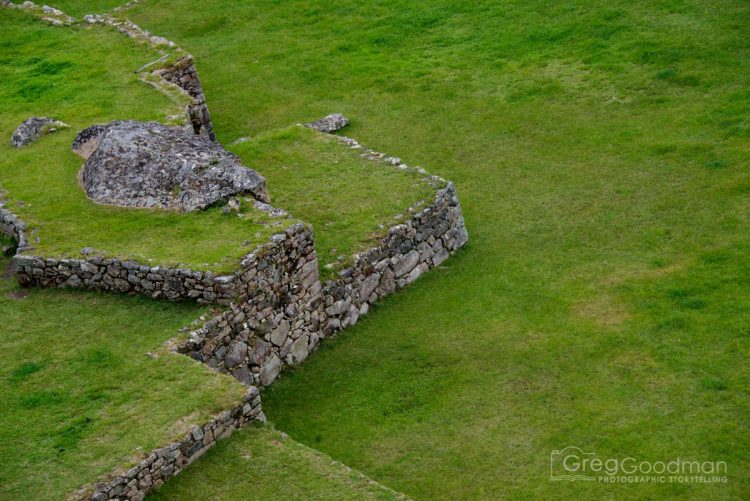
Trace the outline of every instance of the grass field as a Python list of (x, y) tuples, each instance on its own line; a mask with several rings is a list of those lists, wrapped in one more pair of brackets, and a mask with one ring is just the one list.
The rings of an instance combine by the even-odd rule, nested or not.
[[(327, 345), (299, 370), (275, 384), (263, 397), (266, 411), (279, 430), (416, 499), (511, 498), (746, 498), (750, 493), (750, 368), (750, 287), (750, 201), (750, 40), (747, 36), (748, 3), (737, 1), (672, 0), (664, 2), (435, 1), (320, 2), (145, 0), (128, 14), (151, 31), (173, 38), (196, 55), (219, 138), (225, 142), (340, 110), (354, 120), (347, 135), (456, 181), (472, 239), (466, 250)], [(615, 485), (549, 482), (550, 452), (571, 445), (606, 456), (656, 461), (677, 458), (728, 462), (728, 484)], [(217, 485), (207, 481), (192, 492), (207, 498)], [(204, 461), (207, 469), (222, 458), (218, 454)]]
[[(4, 274), (10, 260), (0, 257), (0, 317), (2, 324), (0, 359), (0, 399), (3, 403), (0, 426), (0, 499), (62, 499), (86, 483), (93, 482), (116, 467), (127, 465), (133, 456), (153, 449), (182, 436), (192, 425), (205, 423), (209, 417), (239, 403), (246, 389), (229, 377), (217, 374), (186, 357), (161, 350), (161, 344), (198, 316), (199, 311), (194, 307), (117, 296), (44, 290), (21, 290), (10, 276)], [(147, 352), (157, 353), (159, 358), (149, 358)]]

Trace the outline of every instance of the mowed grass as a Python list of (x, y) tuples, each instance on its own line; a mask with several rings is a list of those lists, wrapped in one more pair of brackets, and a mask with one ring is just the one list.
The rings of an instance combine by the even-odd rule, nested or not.
[[(577, 498), (747, 498), (750, 494), (750, 368), (749, 206), (750, 184), (750, 39), (746, 36), (749, 5), (740, 1), (671, 0), (663, 2), (438, 1), (426, 3), (399, 1), (210, 1), (143, 1), (130, 13), (139, 24), (175, 40), (196, 55), (219, 137), (225, 141), (340, 111), (354, 120), (346, 135), (456, 181), (472, 239), (465, 250), (326, 345), (300, 369), (278, 381), (263, 397), (270, 420), (295, 438), (416, 499)], [(677, 458), (728, 462), (728, 484), (607, 484), (549, 482), (549, 453), (571, 445), (608, 457), (661, 461)], [(192, 492), (193, 497), (210, 497), (219, 484), (207, 481)]]
[(434, 201), (436, 189), (429, 184), (424, 176), (413, 170), (403, 171), (382, 161), (371, 161), (361, 157), (361, 149), (353, 149), (326, 135), (298, 126), (263, 133), (249, 141), (230, 147), (247, 165), (255, 165), (266, 176), (274, 205), (285, 208), (293, 215), (313, 225), (319, 262), (326, 276), (350, 263), (353, 254), (376, 246), (391, 227), (409, 218), (408, 208), (421, 201), (425, 207)]
[[(0, 114), (0, 188), (4, 190), (14, 212), (32, 226), (31, 241), (36, 254), (51, 256), (79, 257), (83, 247), (91, 247), (105, 255), (136, 259), (140, 262), (222, 272), (233, 270), (254, 245), (265, 242), (272, 233), (280, 231), (291, 221), (272, 221), (260, 211), (246, 208), (244, 218), (223, 214), (219, 206), (189, 214), (164, 210), (130, 209), (98, 205), (89, 200), (78, 184), (77, 175), (84, 161), (69, 149), (78, 130), (97, 123), (105, 123), (115, 119), (166, 120), (168, 115), (180, 113), (179, 106), (138, 78), (134, 70), (159, 56), (115, 31), (100, 27), (76, 28), (51, 27), (22, 12), (0, 9), (0, 48), (0, 100), (3, 104)], [(9, 139), (14, 129), (30, 116), (51, 116), (72, 126), (21, 149), (12, 148)]]
[(231, 439), (220, 442), (206, 454), (207, 461), (202, 460), (194, 464), (180, 476), (181, 482), (169, 482), (149, 496), (149, 500), (181, 500), (193, 498), (197, 492), (202, 492), (204, 485), (221, 485), (220, 491), (211, 498), (229, 500), (264, 499), (307, 500), (316, 499), (357, 500), (392, 500), (405, 498), (323, 454), (295, 441), (284, 434), (269, 427), (249, 427), (238, 432)]
[[(5, 271), (11, 263), (3, 257), (0, 264), (4, 274), (0, 280), (0, 401), (4, 402), (0, 422), (0, 499), (62, 499), (83, 485), (95, 481), (117, 467), (133, 465), (132, 459), (181, 437), (192, 425), (205, 423), (212, 416), (239, 403), (246, 389), (230, 377), (217, 374), (195, 361), (161, 348), (162, 344), (200, 314), (195, 307), (120, 296), (45, 290), (22, 290)], [(147, 353), (159, 355), (153, 359)]]

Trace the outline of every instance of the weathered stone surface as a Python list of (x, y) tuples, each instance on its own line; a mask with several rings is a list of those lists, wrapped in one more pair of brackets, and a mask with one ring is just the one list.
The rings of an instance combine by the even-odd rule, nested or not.
[(274, 354), (260, 369), (260, 382), (262, 386), (267, 386), (271, 384), (276, 378), (279, 374), (281, 370), (282, 366), (281, 360)]
[(25, 146), (37, 140), (45, 134), (54, 132), (60, 129), (70, 127), (66, 124), (53, 118), (41, 117), (32, 117), (23, 122), (14, 132), (11, 138), (11, 144), (17, 148)]
[(241, 341), (236, 341), (230, 344), (225, 360), (225, 367), (233, 367), (239, 364), (244, 361), (247, 353), (247, 344)]
[(168, 127), (154, 122), (117, 121), (108, 124), (103, 132), (99, 129), (92, 132), (88, 141), (81, 140), (79, 144), (85, 145), (98, 141), (98, 147), (91, 154), (81, 170), (81, 181), (88, 196), (97, 202), (115, 205), (138, 207), (158, 207), (190, 211), (204, 208), (218, 201), (237, 194), (247, 193), (264, 202), (268, 201), (265, 179), (253, 170), (243, 166), (238, 157), (206, 138), (177, 127)]
[(349, 125), (349, 121), (343, 114), (337, 113), (327, 116), (309, 124), (306, 126), (323, 133), (331, 133), (339, 130)]
[(72, 151), (87, 160), (98, 147), (101, 139), (107, 129), (107, 125), (100, 124), (96, 124), (80, 131), (77, 135), (72, 145)]
[(308, 347), (309, 335), (305, 334), (298, 339), (292, 344), (287, 363), (294, 366), (299, 364), (307, 358), (308, 354)]

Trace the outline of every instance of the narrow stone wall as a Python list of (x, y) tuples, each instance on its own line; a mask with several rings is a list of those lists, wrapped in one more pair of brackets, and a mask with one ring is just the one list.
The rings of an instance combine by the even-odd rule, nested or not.
[(366, 314), (373, 303), (413, 282), (430, 269), (439, 265), (469, 240), (454, 184), (450, 182), (445, 188), (438, 190), (433, 203), (415, 214), (406, 223), (392, 227), (380, 245), (357, 256), (353, 267), (343, 271), (338, 278), (325, 283), (323, 291), (329, 330), (333, 331), (343, 329), (356, 323), (359, 317)]
[(204, 134), (214, 142), (216, 139), (213, 126), (200, 79), (197, 72), (193, 56), (186, 56), (167, 68), (156, 70), (153, 73), (161, 77), (166, 81), (178, 86), (184, 90), (193, 98), (194, 102), (188, 108), (188, 113), (193, 129), (196, 134)]
[(113, 473), (93, 487), (85, 487), (73, 495), (72, 499), (97, 501), (114, 500), (141, 500), (153, 489), (160, 486), (168, 479), (175, 476), (215, 445), (216, 441), (228, 437), (236, 430), (253, 421), (265, 421), (258, 389), (250, 386), (243, 400), (237, 407), (221, 413), (202, 426), (196, 426), (180, 440), (153, 451), (137, 464), (125, 472)]
[(18, 244), (18, 252), (28, 249), (30, 246), (27, 239), (26, 231), (27, 225), (8, 209), (5, 208), (5, 203), (0, 197), (0, 232), (8, 238), (15, 240)]
[(296, 365), (303, 361), (325, 335), (324, 328), (325, 324), (317, 259), (311, 229), (298, 223), (283, 234), (272, 237), (272, 241), (245, 258), (238, 276), (238, 290), (241, 300), (231, 304), (229, 309), (213, 317), (200, 328), (190, 334), (189, 339), (176, 349), (222, 372), (228, 372), (243, 383), (267, 386), (275, 380), (284, 365)]
[(18, 253), (14, 258), (16, 277), (22, 286), (32, 286), (71, 288), (116, 292), (134, 295), (141, 294), (155, 299), (164, 298), (175, 301), (184, 300), (195, 300), (201, 304), (214, 303), (228, 305), (237, 295), (234, 275), (217, 276), (210, 272), (201, 272), (188, 269), (143, 265), (131, 260), (123, 260), (95, 256), (84, 259), (58, 259)]

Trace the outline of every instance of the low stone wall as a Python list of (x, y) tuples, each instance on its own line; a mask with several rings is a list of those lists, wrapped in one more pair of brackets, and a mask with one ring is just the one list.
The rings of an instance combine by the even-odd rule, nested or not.
[[(197, 70), (193, 56), (180, 48), (177, 44), (163, 37), (157, 36), (150, 33), (129, 20), (106, 14), (84, 15), (84, 21), (90, 24), (102, 24), (113, 28), (131, 38), (147, 44), (164, 55), (152, 64), (159, 63), (169, 59), (175, 60), (164, 67), (155, 69), (151, 73), (157, 77), (166, 85), (174, 85), (183, 91), (192, 98), (192, 103), (188, 105), (187, 114), (195, 134), (205, 134), (212, 142), (216, 140), (213, 125), (203, 89)], [(151, 65), (147, 65), (142, 71)]]
[(241, 300), (231, 304), (228, 310), (221, 312), (189, 335), (189, 339), (176, 349), (180, 352), (223, 372), (228, 372), (243, 383), (267, 386), (275, 380), (284, 365), (296, 365), (303, 361), (325, 335), (324, 329), (325, 323), (317, 259), (311, 228), (298, 223), (283, 234), (272, 237), (272, 241), (245, 258), (238, 280), (238, 290)]
[(14, 258), (16, 277), (22, 286), (56, 287), (108, 291), (130, 294), (141, 294), (155, 299), (164, 298), (175, 301), (184, 300), (195, 300), (201, 304), (215, 303), (227, 305), (237, 296), (234, 275), (217, 276), (210, 272), (197, 272), (189, 269), (142, 265), (134, 261), (95, 256), (84, 259), (58, 259), (18, 253)]
[(153, 489), (160, 486), (168, 479), (175, 476), (201, 456), (219, 440), (228, 437), (236, 430), (253, 421), (265, 421), (258, 389), (250, 386), (244, 399), (237, 407), (219, 414), (203, 426), (196, 426), (180, 440), (155, 450), (150, 453), (136, 465), (125, 472), (111, 474), (107, 479), (98, 483), (93, 487), (84, 487), (71, 497), (74, 499), (98, 501), (113, 500), (141, 500)]
[(7, 237), (14, 240), (18, 243), (18, 252), (28, 249), (30, 246), (26, 234), (27, 225), (9, 210), (5, 208), (5, 202), (0, 198), (0, 232)]
[(431, 268), (438, 266), (469, 240), (454, 184), (450, 182), (445, 188), (438, 190), (433, 203), (415, 214), (406, 223), (392, 227), (380, 245), (357, 256), (353, 267), (343, 271), (338, 278), (324, 283), (323, 292), (329, 330), (333, 331), (343, 329), (356, 323), (359, 317), (366, 314), (373, 303), (414, 281)]
[(184, 90), (192, 97), (194, 102), (188, 108), (188, 113), (193, 129), (196, 134), (204, 134), (214, 142), (216, 139), (209, 111), (207, 105), (201, 82), (196, 69), (194, 58), (189, 55), (179, 60), (168, 68), (156, 70), (153, 73), (159, 76), (166, 81), (178, 86)]

